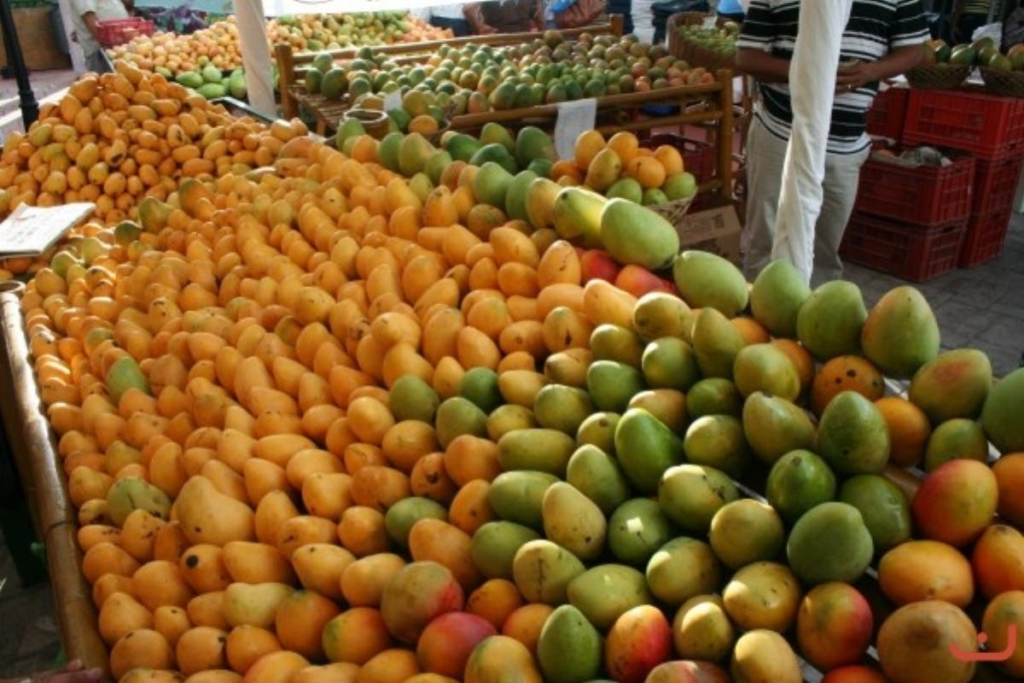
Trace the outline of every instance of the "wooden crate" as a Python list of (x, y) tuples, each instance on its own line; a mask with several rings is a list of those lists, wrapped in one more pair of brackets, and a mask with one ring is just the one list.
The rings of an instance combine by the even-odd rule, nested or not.
[[(31, 70), (71, 69), (70, 57), (60, 51), (49, 7), (34, 8), (16, 9), (12, 11), (21, 49), (27, 68)], [(0, 36), (0, 66), (7, 66), (6, 48), (2, 36)]]

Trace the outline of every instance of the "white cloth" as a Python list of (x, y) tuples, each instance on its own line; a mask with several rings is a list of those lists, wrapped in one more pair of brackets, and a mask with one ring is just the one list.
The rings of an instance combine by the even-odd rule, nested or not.
[(648, 42), (652, 42), (655, 30), (653, 24), (654, 17), (652, 7), (654, 0), (632, 0), (630, 13), (633, 24), (633, 32), (641, 41)]
[(275, 119), (277, 112), (272, 79), (272, 59), (266, 36), (265, 18), (262, 0), (233, 0), (236, 15), (248, 97), (250, 105), (255, 111)]
[(792, 130), (783, 173), (774, 245), (772, 252), (773, 259), (785, 258), (791, 261), (806, 282), (810, 282), (814, 259), (815, 225), (822, 208), (826, 150), (833, 104), (842, 35), (849, 20), (853, 0), (827, 0), (801, 3), (797, 41), (790, 69), (791, 97), (793, 116)]
[(71, 0), (72, 20), (79, 44), (81, 46), (84, 57), (88, 58), (99, 51), (101, 47), (90, 32), (82, 16), (90, 12), (95, 14), (97, 21), (106, 21), (130, 18), (122, 0)]

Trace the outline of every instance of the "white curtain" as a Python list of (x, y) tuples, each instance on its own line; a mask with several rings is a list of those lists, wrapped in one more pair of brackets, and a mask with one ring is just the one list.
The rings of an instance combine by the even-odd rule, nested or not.
[(801, 3), (797, 42), (789, 73), (793, 123), (782, 179), (782, 187), (777, 216), (773, 259), (785, 258), (791, 261), (808, 283), (812, 273), (815, 223), (820, 213), (823, 198), (822, 183), (824, 177), (826, 148), (833, 104), (842, 35), (850, 15), (853, 0), (805, 0)]

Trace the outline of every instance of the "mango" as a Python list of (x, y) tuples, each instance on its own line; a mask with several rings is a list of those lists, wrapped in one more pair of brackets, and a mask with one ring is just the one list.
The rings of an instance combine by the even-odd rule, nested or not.
[(1003, 454), (1024, 451), (1024, 426), (1019, 418), (1021, 405), (1024, 405), (1024, 368), (1012, 371), (993, 387), (986, 398), (981, 416), (981, 422), (986, 434), (995, 447)]
[(686, 537), (678, 537), (666, 543), (651, 556), (646, 568), (646, 578), (652, 594), (661, 602), (673, 607), (681, 605), (688, 600), (699, 595), (712, 593), (719, 588), (721, 577), (721, 566), (711, 546), (703, 541)]
[(512, 579), (514, 558), (519, 549), (528, 542), (539, 538), (539, 534), (532, 529), (512, 522), (499, 521), (486, 523), (479, 527), (473, 535), (471, 547), (471, 556), (475, 565), (486, 578)]
[(549, 473), (563, 478), (569, 461), (576, 448), (575, 440), (563, 432), (550, 429), (537, 428), (513, 431), (503, 435), (498, 442), (498, 459), (502, 470), (534, 470)]
[(568, 586), (568, 596), (570, 604), (579, 609), (594, 626), (600, 630), (607, 630), (624, 613), (634, 607), (650, 603), (653, 599), (648, 590), (644, 575), (634, 568), (616, 564), (606, 564), (593, 567), (576, 578)]
[(575, 437), (580, 426), (586, 418), (594, 412), (594, 406), (588, 393), (581, 389), (559, 384), (547, 384), (538, 391), (533, 404), (533, 412), (540, 427), (557, 430)]
[[(1009, 626), (1014, 625), (1020, 634), (1024, 628), (1024, 590), (1011, 590), (998, 595), (988, 603), (982, 618), (982, 630), (989, 635), (987, 646), (991, 651), (1000, 652), (1013, 648), (1013, 644), (1009, 642)], [(1020, 648), (1018, 639), (1018, 645), (1009, 658), (1002, 665), (1003, 670), (1012, 677), (1021, 678), (1024, 674), (1024, 651)]]
[(830, 670), (843, 665), (853, 664), (861, 660), (872, 641), (874, 622), (871, 607), (863, 595), (854, 587), (839, 581), (814, 587), (804, 598), (798, 612), (796, 634), (801, 654), (819, 669)]
[(736, 642), (730, 664), (730, 674), (736, 683), (800, 683), (803, 679), (800, 663), (788, 642), (780, 634), (764, 629), (756, 629), (743, 634)]
[(660, 609), (652, 605), (643, 605), (631, 609), (619, 617), (609, 631), (605, 647), (605, 667), (608, 674), (612, 679), (626, 683), (644, 683), (649, 672), (670, 656), (672, 649), (672, 639), (671, 628), (666, 618)]
[(653, 271), (662, 270), (672, 263), (679, 251), (679, 238), (674, 226), (661, 216), (648, 209), (626, 199), (616, 198), (607, 202), (601, 215), (600, 238), (605, 250), (621, 264), (635, 264)]
[(417, 676), (407, 679), (410, 683), (446, 683), (455, 677), (461, 679), (472, 651), (485, 638), (497, 635), (497, 630), (493, 625), (481, 616), (467, 612), (449, 612), (438, 617), (429, 624), (418, 641), (416, 648), (416, 658), (424, 671), (429, 672), (426, 679)]
[(807, 413), (788, 400), (756, 391), (748, 397), (744, 403), (742, 417), (743, 431), (750, 448), (757, 457), (767, 463), (772, 464), (787, 453), (794, 450), (811, 448), (815, 441), (815, 427)]
[(785, 541), (785, 531), (782, 520), (771, 505), (751, 499), (741, 499), (725, 504), (712, 519), (709, 534), (709, 542), (716, 555), (724, 565), (732, 569), (738, 569), (754, 562), (771, 560), (777, 556)]
[(392, 635), (402, 643), (415, 643), (429, 623), (442, 614), (462, 610), (464, 603), (464, 594), (462, 588), (449, 569), (433, 561), (417, 561), (404, 566), (392, 578), (385, 588), (381, 598), (380, 612), (385, 624)]
[(739, 477), (744, 473), (751, 461), (750, 452), (744, 436), (744, 429), (740, 420), (730, 415), (712, 415), (699, 418), (690, 424), (686, 431), (683, 442), (684, 452), (689, 463), (714, 467), (734, 477)]
[(883, 555), (878, 566), (879, 586), (887, 598), (898, 606), (929, 599), (939, 599), (964, 608), (973, 600), (975, 589), (971, 563), (958, 550), (947, 544), (929, 540), (914, 540), (896, 546)]
[(542, 503), (545, 493), (549, 487), (559, 481), (557, 477), (546, 472), (534, 471), (511, 471), (500, 474), (491, 482), (488, 497), (491, 506), (500, 518), (538, 530), (543, 529)]
[(479, 141), (485, 145), (491, 144), (503, 146), (507, 152), (512, 153), (515, 151), (515, 140), (510, 131), (499, 123), (495, 122), (487, 122), (481, 129)]
[(685, 325), (690, 309), (686, 302), (673, 294), (655, 291), (645, 294), (639, 298), (634, 309), (633, 320), (634, 329), (647, 341), (651, 341), (665, 337), (683, 338)]
[(621, 416), (617, 413), (602, 411), (593, 413), (584, 420), (577, 432), (576, 439), (578, 446), (591, 445), (596, 447), (608, 454), (615, 454), (614, 433)]
[(750, 291), (750, 307), (754, 318), (763, 325), (773, 336), (791, 338), (796, 337), (798, 313), (805, 300), (811, 295), (811, 290), (790, 262), (784, 258), (772, 262), (757, 275)]
[(242, 583), (232, 583), (224, 590), (221, 608), (227, 624), (231, 626), (247, 625), (267, 629), (274, 625), (278, 606), (296, 590), (287, 584), (275, 583), (248, 584)]
[(434, 424), (434, 416), (440, 404), (440, 399), (432, 387), (416, 375), (404, 375), (397, 380), (389, 390), (388, 401), (389, 409), (397, 422), (408, 420), (419, 420), (430, 424)]
[(703, 416), (720, 414), (740, 417), (744, 406), (742, 397), (731, 380), (723, 378), (707, 378), (696, 382), (687, 393), (687, 410), (692, 420)]
[(704, 377), (732, 378), (736, 358), (742, 348), (746, 345), (740, 333), (723, 314), (713, 308), (702, 308), (693, 325), (692, 343), (699, 369)]
[(599, 507), (579, 491), (566, 482), (558, 482), (551, 485), (544, 494), (542, 503), (543, 525), (546, 537), (550, 540), (565, 548), (584, 561), (596, 559), (603, 549), (607, 531), (607, 522)]
[[(695, 658), (691, 659), (667, 661), (655, 667), (649, 674), (646, 683), (729, 683), (729, 674), (717, 664)], [(728, 648), (732, 650), (732, 643), (730, 639)], [(676, 649), (680, 650), (677, 644)]]
[(514, 177), (510, 172), (500, 164), (493, 161), (488, 161), (481, 165), (473, 180), (473, 195), (480, 202), (503, 209), (506, 205), (506, 197)]
[(385, 524), (388, 536), (401, 548), (407, 549), (409, 534), (413, 526), (422, 519), (432, 518), (443, 521), (447, 521), (447, 511), (445, 507), (435, 501), (428, 498), (414, 496), (400, 500), (390, 507), (385, 514)]
[(974, 460), (953, 460), (939, 466), (924, 478), (911, 500), (911, 513), (916, 531), (923, 537), (944, 542), (957, 547), (963, 547), (975, 540), (992, 522), (996, 511), (998, 498), (998, 482), (988, 465)]
[(748, 285), (739, 269), (727, 260), (717, 255), (697, 250), (685, 250), (673, 262), (673, 277), (681, 296), (693, 308), (714, 308), (727, 318), (733, 317), (747, 307), (749, 296)]
[(616, 361), (600, 360), (592, 363), (587, 371), (587, 389), (595, 407), (600, 411), (624, 412), (633, 396), (646, 388), (642, 374), (634, 367)]
[(250, 506), (218, 491), (210, 481), (202, 476), (192, 476), (182, 487), (175, 502), (180, 527), (186, 539), (192, 544), (208, 543), (213, 545), (222, 546), (231, 541), (244, 541), (253, 540), (255, 536), (254, 513)]
[(726, 504), (737, 499), (739, 495), (737, 488), (729, 476), (720, 470), (705, 466), (688, 464), (674, 466), (666, 470), (658, 486), (658, 501), (668, 518), (684, 530), (700, 534), (707, 533), (712, 519), (717, 511)]
[(610, 550), (617, 560), (626, 564), (638, 566), (644, 565), (655, 551), (672, 537), (672, 526), (656, 501), (646, 498), (637, 498), (626, 501), (614, 510), (609, 520), (608, 542)]
[(723, 589), (722, 594), (724, 608), (737, 627), (746, 630), (765, 628), (781, 633), (788, 631), (796, 619), (801, 595), (801, 584), (788, 566), (775, 562), (757, 562), (746, 566), (737, 571)]
[(797, 318), (797, 338), (819, 361), (825, 361), (834, 357), (859, 353), (862, 329), (868, 315), (860, 290), (855, 284), (847, 281), (838, 280), (824, 283), (812, 292), (800, 308)]
[(788, 453), (775, 462), (769, 473), (766, 485), (766, 496), (768, 501), (788, 523), (793, 524), (807, 511), (820, 504), (835, 499), (836, 479), (832, 471), (824, 460), (812, 452), (798, 448)]
[(115, 405), (119, 403), (122, 395), (130, 389), (135, 388), (148, 395), (152, 395), (149, 383), (135, 359), (125, 356), (116, 360), (110, 367), (106, 375), (106, 386), (111, 399)]
[(516, 136), (514, 147), (516, 158), (520, 166), (525, 167), (531, 162), (538, 159), (557, 160), (557, 156), (552, 138), (544, 131), (534, 126), (525, 126), (519, 130)]
[(435, 420), (436, 437), (441, 446), (445, 448), (457, 437), (464, 434), (482, 437), (487, 437), (487, 415), (476, 405), (471, 401), (460, 396), (454, 396), (443, 401), (437, 408)]
[(514, 176), (508, 186), (505, 198), (504, 210), (510, 220), (528, 220), (527, 205), (527, 194), (529, 186), (539, 177), (533, 171), (523, 170)]
[(954, 656), (953, 647), (964, 653), (974, 653), (978, 651), (977, 632), (969, 617), (959, 608), (949, 603), (937, 600), (926, 600), (901, 607), (891, 614), (882, 624), (877, 637), (878, 658), (886, 680), (896, 683), (922, 683), (941, 680), (945, 683), (966, 683), (973, 678), (976, 667), (975, 661)]
[(690, 344), (676, 337), (659, 337), (646, 345), (641, 358), (641, 367), (646, 384), (652, 389), (663, 388), (675, 389), (684, 392), (688, 391), (700, 378), (696, 356)]
[(409, 178), (423, 171), (426, 163), (435, 150), (428, 140), (419, 133), (411, 133), (402, 138), (398, 150), (398, 165), (402, 175)]
[(616, 455), (620, 466), (627, 479), (638, 491), (650, 495), (657, 491), (663, 474), (671, 467), (682, 462), (684, 457), (682, 440), (646, 410), (637, 408), (628, 410), (618, 422), (615, 433)]
[[(590, 444), (583, 444), (573, 454), (567, 466), (566, 481), (594, 502), (605, 515), (609, 515), (629, 497), (629, 484), (616, 459), (597, 446)], [(614, 535), (614, 529), (610, 533)]]
[(544, 362), (544, 376), (549, 381), (579, 387), (586, 387), (586, 377), (592, 357), (590, 349), (574, 348), (550, 355)]
[(853, 582), (861, 576), (870, 564), (874, 550), (872, 538), (859, 511), (850, 504), (836, 502), (825, 502), (806, 512), (793, 526), (787, 544), (786, 550), (789, 563), (795, 574), (806, 583), (815, 584), (831, 581)]
[(512, 404), (506, 404), (494, 410), (487, 418), (487, 433), (490, 440), (496, 442), (506, 433), (516, 430), (534, 428), (539, 426), (532, 410), (523, 406)]
[(505, 402), (500, 390), (498, 376), (495, 371), (484, 367), (475, 367), (467, 370), (459, 382), (459, 396), (465, 398), (474, 404), (484, 413), (488, 415)]
[(890, 447), (889, 433), (884, 417), (873, 403), (858, 393), (845, 390), (833, 398), (822, 413), (818, 429), (818, 452), (838, 474), (847, 475), (880, 473), (888, 462)]
[(463, 683), (543, 683), (543, 678), (537, 668), (530, 651), (522, 643), (508, 636), (491, 636), (480, 642), (473, 650), (467, 662)]
[(837, 500), (854, 506), (859, 510), (871, 535), (875, 549), (880, 552), (899, 545), (909, 540), (912, 532), (909, 501), (902, 491), (893, 483), (879, 475), (858, 475), (845, 481), (839, 489)]
[(529, 603), (541, 603), (555, 606), (563, 604), (567, 601), (567, 589), (570, 582), (585, 571), (585, 566), (575, 554), (553, 542), (545, 539), (541, 539), (528, 542), (519, 548), (514, 557), (512, 567), (513, 579), (518, 590)]
[(592, 248), (601, 246), (601, 218), (606, 200), (603, 196), (592, 191), (576, 187), (568, 187), (561, 190), (556, 197), (552, 211), (554, 229), (560, 238), (571, 241), (582, 237), (583, 245)]
[(542, 628), (537, 645), (537, 660), (546, 681), (553, 683), (584, 683), (597, 677), (601, 669), (603, 644), (601, 636), (580, 610), (571, 605), (562, 605), (553, 611)]
[(910, 384), (908, 396), (909, 400), (922, 409), (933, 425), (955, 418), (976, 418), (980, 414), (986, 398), (992, 386), (992, 368), (988, 357), (984, 352), (974, 349), (955, 349), (941, 354), (926, 363), (914, 374)]
[(749, 396), (755, 392), (764, 392), (794, 402), (800, 394), (801, 387), (797, 369), (787, 355), (777, 347), (767, 343), (750, 345), (743, 348), (736, 355), (732, 374), (737, 388), (743, 396)]
[(599, 192), (603, 192), (617, 180), (622, 173), (623, 162), (615, 151), (609, 147), (605, 147), (596, 154), (588, 166), (584, 182), (589, 187)]
[(167, 520), (171, 509), (171, 502), (165, 493), (155, 486), (144, 480), (136, 477), (126, 477), (115, 480), (107, 491), (107, 510), (112, 522), (119, 527), (123, 526), (125, 520), (133, 511), (141, 509), (160, 519)]
[(619, 362), (640, 369), (644, 349), (644, 345), (639, 335), (631, 329), (622, 326), (609, 323), (605, 323), (597, 326), (590, 335), (589, 345), (595, 360), (607, 360)]
[(972, 459), (987, 463), (989, 454), (989, 443), (980, 424), (972, 420), (964, 418), (953, 418), (938, 425), (930, 434), (927, 441), (923, 466), (926, 471), (931, 471), (948, 461), (956, 459)]
[(547, 178), (537, 178), (530, 183), (527, 189), (525, 207), (528, 221), (535, 230), (554, 228), (554, 206), (557, 195), (564, 188)]
[(865, 356), (890, 377), (902, 379), (912, 377), (919, 368), (937, 356), (940, 344), (940, 331), (933, 311), (920, 291), (911, 286), (900, 286), (886, 292), (870, 311), (861, 331), (861, 345)]

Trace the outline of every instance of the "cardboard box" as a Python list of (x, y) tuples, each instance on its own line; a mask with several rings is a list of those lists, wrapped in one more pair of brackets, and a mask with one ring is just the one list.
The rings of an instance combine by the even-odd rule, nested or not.
[(733, 203), (686, 215), (681, 224), (676, 226), (682, 249), (695, 249), (707, 251), (721, 256), (740, 267), (741, 263), (740, 250), (742, 227)]
[[(16, 9), (12, 11), (16, 30), (26, 67), (34, 71), (41, 70), (66, 69), (71, 67), (70, 57), (59, 49), (50, 7), (32, 8)], [(7, 66), (6, 49), (0, 36), (0, 66)]]

